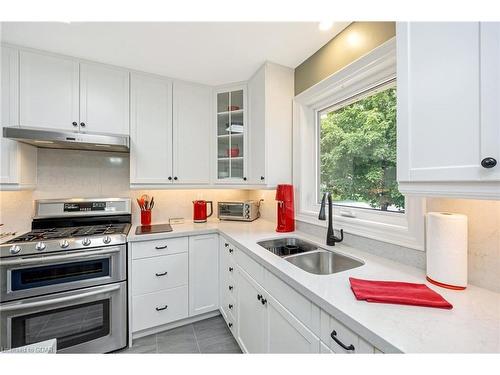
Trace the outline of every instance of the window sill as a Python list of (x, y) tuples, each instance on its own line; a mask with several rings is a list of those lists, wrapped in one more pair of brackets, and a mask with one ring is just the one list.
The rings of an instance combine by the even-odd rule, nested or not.
[[(364, 237), (375, 240), (413, 249), (424, 251), (424, 247), (423, 239), (419, 236), (412, 233), (406, 225), (399, 225), (372, 221), (335, 215), (334, 218), (334, 229), (338, 229), (342, 228), (346, 233)], [(318, 215), (311, 212), (303, 212), (296, 215), (296, 220), (302, 222), (326, 228), (329, 222), (316, 219)]]

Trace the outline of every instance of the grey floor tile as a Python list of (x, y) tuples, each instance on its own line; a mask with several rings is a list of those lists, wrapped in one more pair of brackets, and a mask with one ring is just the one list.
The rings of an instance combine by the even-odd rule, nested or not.
[(158, 353), (199, 353), (199, 349), (194, 332), (193, 326), (191, 324), (157, 334)]
[(226, 325), (225, 321), (220, 317), (212, 318), (197, 322), (193, 324), (197, 340), (200, 341), (210, 338), (215, 337), (226, 337), (231, 334), (229, 330)]
[(131, 348), (127, 348), (119, 352), (123, 354), (130, 354), (134, 353), (141, 354), (157, 353), (157, 344), (156, 335), (154, 334), (152, 335), (133, 340), (133, 344)]
[(199, 341), (198, 343), (200, 348), (200, 353), (242, 353), (238, 345), (235, 340), (232, 336), (226, 336), (224, 337), (214, 337)]

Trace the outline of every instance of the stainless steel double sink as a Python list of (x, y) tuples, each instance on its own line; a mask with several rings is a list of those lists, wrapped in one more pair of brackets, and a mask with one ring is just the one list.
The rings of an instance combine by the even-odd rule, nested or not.
[(257, 244), (263, 247), (269, 251), (307, 272), (320, 275), (325, 275), (337, 273), (362, 266), (364, 262), (335, 252), (324, 249), (312, 243), (293, 237), (288, 237), (258, 242)]

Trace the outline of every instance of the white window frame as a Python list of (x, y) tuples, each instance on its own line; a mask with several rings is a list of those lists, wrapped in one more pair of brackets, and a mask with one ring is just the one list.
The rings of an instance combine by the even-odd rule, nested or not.
[[(319, 206), (318, 202), (319, 184), (319, 134), (318, 113), (328, 107), (346, 100), (396, 78), (396, 40), (392, 39), (312, 87), (294, 97), (293, 180), (296, 188), (297, 206), (296, 220), (326, 227), (327, 222), (318, 220)], [(343, 206), (334, 206), (334, 222), (336, 228), (343, 228), (345, 232), (424, 251), (425, 199), (420, 197), (405, 197), (405, 213), (375, 210)]]

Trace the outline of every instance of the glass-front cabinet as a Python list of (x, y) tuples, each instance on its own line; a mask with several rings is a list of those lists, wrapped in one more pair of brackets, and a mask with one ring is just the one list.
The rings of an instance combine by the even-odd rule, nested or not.
[(217, 139), (216, 156), (216, 182), (239, 183), (246, 180), (245, 172), (246, 168), (246, 143), (247, 139), (246, 90), (244, 86), (234, 87), (216, 90), (216, 135)]

